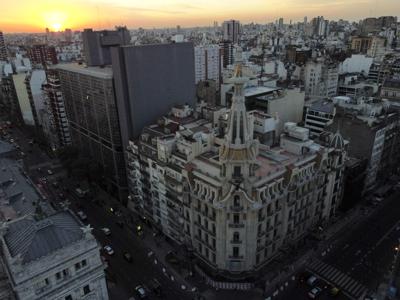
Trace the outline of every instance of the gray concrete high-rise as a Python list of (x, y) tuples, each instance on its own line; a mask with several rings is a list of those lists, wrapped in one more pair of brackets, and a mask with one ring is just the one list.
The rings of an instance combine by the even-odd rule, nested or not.
[(83, 50), (86, 62), (88, 66), (94, 66), (111, 65), (111, 53), (110, 49), (117, 46), (129, 44), (130, 40), (130, 34), (126, 27), (117, 27), (116, 30), (110, 31), (112, 30), (94, 31), (91, 29), (84, 29), (82, 34), (83, 46)]
[(6, 61), (7, 59), (7, 53), (5, 44), (4, 39), (3, 32), (0, 31), (0, 61)]
[(74, 64), (61, 64), (56, 67), (58, 72), (63, 96), (64, 94), (65, 107), (71, 134), (72, 145), (78, 148), (81, 153), (89, 157), (100, 166), (102, 167), (108, 190), (120, 199), (126, 199), (126, 177), (124, 159), (122, 148), (117, 109), (113, 80), (113, 76), (111, 67), (88, 67), (84, 65)]
[(240, 22), (236, 20), (231, 20), (227, 21), (224, 21), (223, 24), (223, 29), (224, 39), (225, 41), (229, 41), (234, 43), (238, 43), (240, 32)]
[(185, 104), (194, 105), (195, 101), (194, 47), (192, 43), (174, 43), (170, 44), (164, 44), (137, 46), (120, 46), (112, 49), (112, 65), (114, 76), (115, 89), (123, 146), (125, 150), (130, 139), (134, 139), (138, 137), (145, 126), (149, 125), (167, 113), (173, 105)]

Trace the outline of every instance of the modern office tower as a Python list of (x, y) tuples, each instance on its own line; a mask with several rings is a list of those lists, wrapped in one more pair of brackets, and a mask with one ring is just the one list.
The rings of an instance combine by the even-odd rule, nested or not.
[(218, 89), (220, 81), (221, 73), (221, 57), (220, 53), (221, 51), (219, 45), (202, 45), (194, 47), (195, 69), (195, 83), (197, 84), (199, 81), (214, 80)]
[(337, 95), (338, 85), (338, 81), (339, 77), (338, 72), (339, 68), (337, 63), (328, 61), (329, 60), (316, 59), (318, 60), (311, 60), (307, 62), (305, 67), (304, 74), (304, 85), (306, 97), (310, 98), (314, 98), (333, 97)]
[(56, 150), (65, 146), (71, 144), (71, 139), (67, 116), (65, 109), (64, 98), (57, 72), (53, 70), (47, 70), (47, 82), (42, 86), (44, 97), (44, 108), (39, 118), (42, 120), (42, 129), (49, 143), (51, 149)]
[(236, 20), (230, 20), (228, 21), (224, 21), (223, 24), (223, 32), (224, 36), (223, 37), (224, 41), (229, 41), (235, 44), (238, 43), (240, 35), (240, 22)]
[(144, 127), (151, 124), (156, 120), (166, 114), (174, 105), (195, 104), (194, 48), (192, 43), (173, 43), (171, 44), (162, 44), (138, 46), (124, 46), (112, 49), (112, 66), (114, 75), (115, 91), (117, 101), (123, 148), (127, 148), (129, 139), (138, 138)]
[(56, 47), (46, 45), (44, 44), (37, 44), (39, 45), (34, 45), (28, 48), (27, 50), (28, 56), (32, 63), (33, 64), (40, 64), (44, 66), (50, 65), (54, 65), (58, 63), (57, 54), (55, 48)]
[(234, 45), (232, 42), (228, 41), (224, 41), (220, 43), (221, 52), (222, 56), (223, 66), (225, 68), (229, 65), (233, 64), (234, 62)]
[(111, 53), (110, 51), (111, 47), (115, 47), (123, 45), (128, 45), (131, 39), (130, 34), (126, 27), (116, 27), (116, 30), (110, 31), (111, 30), (95, 31), (91, 29), (84, 29), (82, 34), (83, 46), (83, 50), (84, 58), (88, 66), (96, 66), (111, 65)]
[(269, 146), (261, 144), (253, 136), (253, 130), (261, 125), (252, 123), (256, 117), (246, 111), (243, 89), (247, 79), (242, 74), (240, 62), (231, 81), (236, 88), (225, 129), (218, 127), (218, 120), (224, 119), (226, 112), (216, 113), (206, 120), (194, 118), (188, 107), (177, 107), (161, 122), (145, 128), (139, 140), (130, 144), (128, 150), (129, 181), (131, 185), (130, 206), (141, 212), (169, 237), (191, 249), (198, 259), (200, 265), (221, 276), (244, 276), (252, 275), (277, 256), (281, 250), (301, 242), (311, 228), (320, 226), (334, 216), (342, 198), (342, 186), (346, 153), (346, 143), (339, 134), (331, 135), (325, 147), (308, 139), (308, 130), (287, 122), (279, 146)]
[(40, 220), (28, 216), (4, 223), (0, 237), (3, 263), (6, 267), (9, 278), (12, 283), (12, 288), (18, 299), (92, 299), (107, 300), (108, 296), (103, 263), (100, 256), (100, 247), (91, 232), (92, 228), (86, 227), (69, 211), (62, 211)]
[(303, 24), (304, 23), (305, 26), (308, 22), (308, 19), (306, 15), (304, 18)]
[(5, 44), (3, 33), (3, 32), (0, 31), (0, 61), (7, 61), (7, 50)]
[(88, 67), (83, 64), (60, 64), (55, 68), (58, 72), (68, 120), (69, 124), (72, 144), (78, 148), (80, 152), (94, 160), (98, 165), (102, 167), (108, 190), (115, 195), (121, 200), (126, 200), (126, 176), (123, 152), (114, 87), (112, 70), (111, 67)]

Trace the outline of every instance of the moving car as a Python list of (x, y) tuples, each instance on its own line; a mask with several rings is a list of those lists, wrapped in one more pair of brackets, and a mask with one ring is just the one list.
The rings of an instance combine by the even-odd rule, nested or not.
[(309, 290), (308, 296), (312, 299), (316, 299), (322, 291), (323, 290), (319, 287), (317, 287), (313, 288), (310, 292)]
[(139, 285), (135, 287), (135, 290), (138, 296), (142, 299), (147, 298), (147, 294), (146, 291), (142, 285)]
[(112, 235), (111, 234), (111, 233), (110, 229), (105, 227), (106, 228), (103, 228), (101, 229), (106, 236)]
[(110, 255), (110, 256), (114, 254), (114, 250), (110, 247), (112, 246), (107, 245), (103, 247), (104, 251), (109, 255)]

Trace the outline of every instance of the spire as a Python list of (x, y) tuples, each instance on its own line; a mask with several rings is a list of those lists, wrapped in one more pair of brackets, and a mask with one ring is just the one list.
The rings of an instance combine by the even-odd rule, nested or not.
[(255, 160), (258, 152), (258, 144), (253, 138), (253, 128), (252, 119), (247, 115), (245, 103), (244, 86), (248, 81), (248, 77), (243, 76), (242, 66), (243, 68), (242, 52), (241, 48), (237, 48), (236, 54), (234, 76), (227, 81), (234, 85), (234, 93), (231, 106), (227, 132), (223, 146), (220, 150), (220, 157), (222, 161), (239, 162), (251, 162)]
[(248, 121), (245, 104), (244, 85), (248, 82), (248, 78), (243, 76), (243, 72), (242, 67), (243, 67), (242, 52), (241, 48), (237, 48), (236, 55), (235, 64), (235, 68), (234, 72), (233, 77), (228, 80), (228, 82), (234, 84), (234, 94), (232, 100), (229, 123), (229, 127), (227, 135), (227, 140), (230, 145), (235, 148), (245, 147), (247, 142), (252, 139), (252, 133), (249, 126)]

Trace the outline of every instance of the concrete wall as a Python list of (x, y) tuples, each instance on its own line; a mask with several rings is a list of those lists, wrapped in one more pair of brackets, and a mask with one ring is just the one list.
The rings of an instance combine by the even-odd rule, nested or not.
[(159, 118), (168, 113), (173, 105), (187, 103), (193, 106), (195, 102), (194, 48), (192, 43), (179, 43), (175, 44), (165, 44), (138, 46), (128, 46), (112, 48), (112, 61), (115, 87), (122, 138), (124, 149), (126, 149), (129, 139), (137, 138), (144, 127), (152, 124)]
[(349, 58), (348, 58), (343, 62), (339, 65), (339, 74), (350, 73), (360, 73), (364, 71), (365, 74), (368, 74), (374, 58), (368, 57), (364, 55), (353, 55)]

